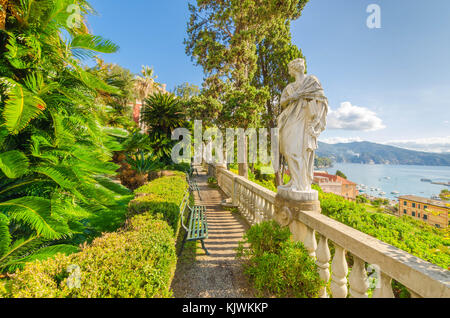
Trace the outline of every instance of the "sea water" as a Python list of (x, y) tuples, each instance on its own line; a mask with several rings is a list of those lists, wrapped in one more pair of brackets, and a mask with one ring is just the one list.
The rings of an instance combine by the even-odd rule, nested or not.
[[(334, 163), (332, 168), (322, 169), (327, 171), (331, 174), (335, 174), (337, 170), (341, 171), (347, 176), (348, 180), (352, 181), (358, 184), (363, 184), (367, 186), (366, 190), (363, 192), (376, 197), (383, 197), (393, 199), (401, 195), (415, 195), (429, 198), (434, 195), (437, 195), (444, 189), (450, 190), (450, 186), (432, 184), (429, 182), (424, 182), (420, 179), (430, 179), (434, 182), (442, 182), (446, 183), (450, 181), (450, 166), (427, 166), (405, 165), (375, 165), (344, 163)], [(379, 188), (380, 190), (371, 191), (371, 188)], [(391, 193), (398, 190), (399, 194), (393, 194)], [(385, 195), (380, 195), (380, 192), (385, 192)]]

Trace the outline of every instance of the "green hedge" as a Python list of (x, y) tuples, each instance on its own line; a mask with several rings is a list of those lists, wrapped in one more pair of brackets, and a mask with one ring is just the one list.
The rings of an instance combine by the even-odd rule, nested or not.
[(294, 242), (290, 239), (291, 234), (289, 229), (280, 227), (275, 221), (263, 222), (250, 228), (245, 235), (243, 241), (239, 243), (237, 256), (244, 260), (244, 272), (249, 278), (254, 287), (258, 292), (258, 296), (267, 297), (275, 296), (281, 298), (291, 297), (304, 298), (317, 298), (321, 289), (325, 285), (320, 278), (317, 266), (301, 242)]
[(173, 228), (175, 237), (177, 236), (180, 226), (180, 205), (186, 190), (188, 186), (185, 174), (181, 172), (175, 172), (174, 176), (165, 177), (153, 180), (135, 191), (137, 198), (130, 202), (130, 213), (141, 213), (145, 212), (154, 215), (161, 214), (171, 227)]
[[(157, 297), (170, 297), (171, 293), (169, 289), (176, 265), (175, 242), (172, 231), (165, 221), (156, 219), (149, 215), (138, 215), (129, 220), (126, 231), (106, 234), (97, 239), (79, 253), (66, 256), (60, 254), (54, 258), (28, 264), (25, 268), (6, 283), (6, 293), (0, 296), (6, 297), (55, 298), (65, 297), (98, 298)], [(69, 288), (67, 282), (70, 275), (68, 271), (70, 265), (79, 266), (81, 277), (81, 288)]]
[[(130, 215), (124, 227), (117, 232), (105, 234), (101, 237), (96, 239), (89, 245), (84, 247), (81, 252), (67, 256), (60, 254), (53, 258), (43, 261), (37, 261), (29, 264), (22, 270), (9, 279), (0, 281), (0, 297), (65, 298), (86, 298), (171, 297), (170, 285), (174, 274), (177, 260), (175, 248), (176, 232), (179, 227), (178, 216), (175, 212), (175, 206), (178, 211), (184, 192), (187, 186), (184, 174), (178, 173), (174, 176), (160, 178), (137, 190), (135, 194), (142, 195), (130, 203)], [(70, 283), (74, 281), (70, 268), (78, 267), (80, 271), (80, 288), (69, 287)]]

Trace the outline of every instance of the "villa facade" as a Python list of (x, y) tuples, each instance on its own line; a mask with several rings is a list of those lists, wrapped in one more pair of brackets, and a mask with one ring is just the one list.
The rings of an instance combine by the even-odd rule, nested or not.
[(399, 196), (399, 203), (398, 216), (408, 215), (416, 219), (421, 220), (433, 226), (440, 228), (447, 228), (449, 220), (448, 216), (450, 208), (445, 202), (439, 200), (435, 200), (417, 196), (409, 195), (404, 196)]
[(341, 196), (348, 200), (352, 201), (356, 201), (356, 198), (359, 193), (357, 189), (357, 184), (339, 176), (329, 174), (321, 171), (314, 172), (314, 183), (320, 186), (323, 191), (327, 193), (333, 193), (337, 195)]

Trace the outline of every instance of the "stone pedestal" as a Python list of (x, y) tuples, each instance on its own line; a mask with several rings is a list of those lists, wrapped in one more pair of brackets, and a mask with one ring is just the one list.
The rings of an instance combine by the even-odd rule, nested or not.
[(317, 191), (313, 190), (305, 192), (289, 191), (279, 186), (275, 201), (275, 219), (280, 225), (289, 227), (295, 241), (299, 241), (303, 242), (306, 235), (307, 229), (305, 225), (298, 221), (298, 215), (300, 211), (304, 213), (321, 213), (321, 209)]

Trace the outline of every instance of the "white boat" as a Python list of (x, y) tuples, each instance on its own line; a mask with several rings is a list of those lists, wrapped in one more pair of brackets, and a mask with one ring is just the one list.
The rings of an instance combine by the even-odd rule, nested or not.
[(385, 192), (381, 192), (380, 191), (379, 195), (383, 196), (387, 194)]
[(398, 191), (393, 191), (390, 193), (396, 195), (399, 194), (401, 193)]

